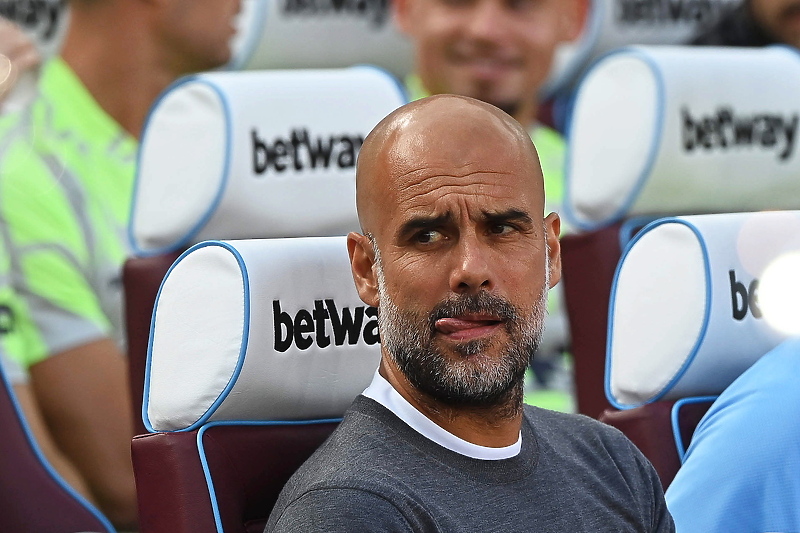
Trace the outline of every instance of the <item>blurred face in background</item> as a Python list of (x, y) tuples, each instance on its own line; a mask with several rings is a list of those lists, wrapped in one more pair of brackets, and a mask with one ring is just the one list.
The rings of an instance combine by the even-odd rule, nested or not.
[(776, 40), (800, 49), (800, 0), (750, 0), (750, 7), (752, 15), (757, 25)]
[(219, 67), (230, 61), (232, 52), (231, 43), (236, 32), (236, 18), (241, 8), (242, 0), (172, 0), (165, 3), (161, 26), (161, 35), (166, 43), (166, 49), (171, 50), (174, 63), (173, 67), (177, 72), (188, 73), (207, 70)]
[(549, 74), (557, 44), (576, 38), (580, 29), (582, 0), (394, 0), (395, 19), (400, 28), (412, 39), (415, 49), (416, 72), (427, 90), (432, 94), (450, 93), (468, 96), (496, 105), (525, 124), (534, 118), (525, 115), (524, 110), (536, 106), (538, 92)]

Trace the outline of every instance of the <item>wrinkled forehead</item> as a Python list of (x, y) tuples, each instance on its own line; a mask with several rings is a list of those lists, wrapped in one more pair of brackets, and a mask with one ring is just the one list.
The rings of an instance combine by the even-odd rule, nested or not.
[(429, 106), (424, 111), (401, 114), (384, 126), (379, 136), (367, 139), (360, 155), (357, 177), (359, 218), (365, 231), (374, 231), (373, 223), (410, 201), (423, 202), (459, 193), (476, 198), (482, 194), (492, 194), (501, 196), (516, 195), (532, 204), (530, 208), (541, 213), (543, 206), (543, 182), (538, 157), (527, 133), (512, 119), (494, 108), (488, 109), (467, 103), (447, 101), (448, 106)]
[(459, 129), (442, 129), (439, 135), (401, 135), (386, 149), (386, 162), (380, 185), (387, 202), (397, 203), (400, 199), (418, 198), (421, 202), (429, 195), (443, 196), (447, 193), (478, 197), (483, 194), (501, 197), (518, 195), (533, 203), (542, 195), (541, 171), (538, 158), (528, 137), (521, 139), (511, 131), (486, 130), (479, 124), (468, 124)]

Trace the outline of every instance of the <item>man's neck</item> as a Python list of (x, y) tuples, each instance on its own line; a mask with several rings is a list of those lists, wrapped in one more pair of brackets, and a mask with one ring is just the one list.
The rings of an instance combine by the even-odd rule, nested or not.
[(520, 402), (512, 397), (506, 402), (496, 406), (476, 408), (450, 406), (439, 402), (413, 387), (404, 375), (385, 354), (380, 365), (379, 372), (405, 400), (421, 413), (440, 427), (454, 435), (470, 443), (482, 446), (497, 448), (509, 446), (518, 441), (523, 415)]
[[(533, 97), (529, 99), (523, 99), (510, 114), (524, 127), (529, 130), (533, 128), (538, 122), (539, 103), (537, 98)], [(414, 99), (441, 93), (441, 91), (432, 91), (421, 74), (417, 73), (409, 76), (406, 80), (411, 93), (410, 97)], [(488, 103), (496, 105), (493, 101)], [(497, 106), (502, 109), (504, 106)]]
[(160, 93), (176, 78), (176, 74), (168, 71), (159, 65), (156, 45), (147, 27), (147, 14), (142, 6), (147, 3), (133, 2), (110, 2), (106, 5), (94, 3), (85, 4), (77, 2), (72, 6), (70, 26), (61, 54), (102, 109), (125, 130), (138, 139), (150, 107)]

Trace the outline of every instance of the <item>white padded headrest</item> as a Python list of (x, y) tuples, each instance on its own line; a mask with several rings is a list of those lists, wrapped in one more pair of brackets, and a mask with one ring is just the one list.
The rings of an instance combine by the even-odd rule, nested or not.
[(148, 430), (163, 431), (193, 429), (208, 421), (233, 420), (283, 420), (339, 417), (370, 382), (380, 358), (376, 308), (366, 306), (357, 295), (352, 279), (345, 237), (308, 238), (202, 242), (188, 250), (175, 263), (164, 279), (155, 304), (146, 369), (143, 417)]
[(391, 19), (390, 0), (244, 0), (239, 20), (239, 32), (234, 45), (234, 56), (230, 68), (239, 69), (313, 68), (347, 67), (351, 65), (368, 63), (380, 66), (401, 77), (412, 71), (413, 57), (411, 42), (397, 30)]
[(775, 330), (764, 318), (758, 299), (759, 282), (766, 268), (778, 258), (800, 250), (800, 211), (688, 216), (662, 219), (647, 226), (631, 241), (618, 266), (612, 288), (609, 313), (606, 379), (606, 393), (611, 403), (619, 408), (630, 408), (657, 400), (718, 394), (754, 362), (789, 335)]
[(727, 13), (742, 3), (741, 0), (590, 0), (589, 9), (582, 33), (575, 41), (559, 47), (554, 67), (544, 94), (550, 95), (568, 88), (588, 65), (612, 50), (629, 45), (677, 45), (687, 43), (718, 21)]
[(668, 215), (800, 208), (800, 149), (799, 143), (800, 104), (795, 87), (800, 87), (800, 53), (787, 47), (778, 46), (759, 49), (700, 47), (636, 47), (615, 52), (596, 64), (578, 88), (570, 122), (567, 161), (565, 214), (572, 225), (590, 230), (611, 223), (625, 216), (664, 214)]
[(204, 240), (279, 237), (340, 235), (358, 227), (355, 205), (355, 161), (363, 139), (382, 118), (407, 101), (404, 92), (391, 75), (371, 67), (354, 67), (346, 69), (280, 71), (206, 74), (183, 79), (166, 91), (153, 106), (143, 132), (130, 225), (130, 236), (134, 250), (145, 255), (177, 249)]

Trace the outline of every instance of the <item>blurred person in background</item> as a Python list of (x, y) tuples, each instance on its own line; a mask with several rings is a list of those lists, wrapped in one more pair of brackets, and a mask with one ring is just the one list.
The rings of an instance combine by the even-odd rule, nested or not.
[[(394, 21), (413, 43), (415, 72), (406, 79), (410, 99), (415, 100), (428, 95), (449, 93), (472, 97), (492, 104), (505, 111), (526, 127), (538, 151), (544, 176), (547, 203), (545, 211), (559, 212), (563, 201), (563, 180), (566, 144), (560, 134), (537, 121), (539, 93), (548, 78), (558, 44), (576, 39), (582, 28), (588, 6), (587, 0), (393, 0)], [(565, 353), (569, 344), (568, 328), (560, 290), (550, 292), (548, 323), (544, 339), (531, 363), (533, 372), (528, 374), (526, 402), (565, 412), (575, 410), (570, 360)]]
[[(25, 416), (25, 420), (45, 457), (63, 479), (83, 496), (91, 501), (91, 495), (85, 482), (75, 467), (59, 450), (44, 422), (35, 397), (31, 388), (26, 370), (16, 361), (6, 355), (7, 350), (17, 351), (22, 340), (12, 326), (10, 318), (18, 302), (8, 278), (9, 270), (8, 254), (0, 245), (0, 299), (7, 305), (0, 308), (0, 331), (3, 335), (3, 342), (0, 348), (0, 369)], [(15, 23), (0, 16), (0, 109), (15, 87), (20, 76), (39, 67), (41, 63), (41, 55), (34, 41)]]
[(695, 39), (692, 43), (698, 45), (756, 47), (783, 43), (800, 49), (800, 0), (744, 0), (742, 4), (728, 14), (716, 25)]
[(20, 300), (15, 306), (1, 301), (11, 312), (5, 337), (18, 333), (25, 342), (9, 343), (8, 355), (29, 373), (31, 391), (59, 450), (74, 464), (100, 508), (119, 529), (134, 529), (137, 521), (136, 498), (130, 455), (130, 442), (133, 431), (123, 339), (120, 270), (128, 251), (126, 232), (132, 194), (138, 140), (151, 104), (168, 85), (183, 75), (218, 67), (229, 61), (240, 0), (71, 0), (69, 29), (60, 55), (42, 65), (38, 97), (21, 112), (7, 114), (0, 122), (0, 233), (8, 249), (13, 290)]

